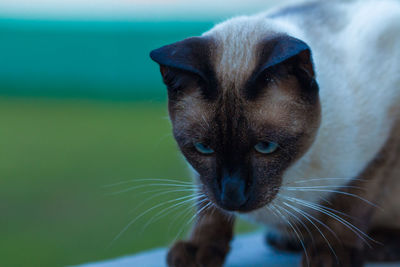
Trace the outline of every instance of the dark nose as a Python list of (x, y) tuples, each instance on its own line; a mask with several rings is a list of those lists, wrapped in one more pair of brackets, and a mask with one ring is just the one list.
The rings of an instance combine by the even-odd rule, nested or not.
[(241, 177), (237, 174), (233, 175), (223, 175), (221, 182), (221, 201), (224, 208), (231, 210), (236, 210), (242, 206), (247, 201), (246, 194), (246, 184), (245, 180), (240, 178)]

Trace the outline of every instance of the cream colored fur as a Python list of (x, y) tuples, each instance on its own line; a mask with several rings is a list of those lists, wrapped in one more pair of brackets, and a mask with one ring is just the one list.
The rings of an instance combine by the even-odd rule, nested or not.
[[(348, 3), (337, 2), (324, 4), (312, 12), (267, 18), (267, 14), (275, 14), (279, 9), (256, 15), (233, 18), (216, 26), (205, 34), (218, 40), (218, 46), (214, 49), (215, 69), (225, 90), (234, 90), (231, 85), (235, 84), (238, 89), (255, 67), (255, 51), (258, 41), (271, 34), (284, 33), (305, 41), (311, 48), (320, 91), (322, 111), (322, 122), (315, 141), (307, 153), (284, 174), (283, 185), (300, 186), (332, 185), (337, 186), (346, 184), (354, 177), (358, 176), (380, 150), (389, 136), (394, 121), (400, 114), (400, 2), (389, 1), (359, 1)], [(268, 207), (264, 207), (247, 215), (251, 219), (264, 224), (278, 224), (283, 221), (275, 220)], [(327, 193), (286, 191), (282, 189), (280, 194), (318, 203)], [(315, 181), (299, 184), (293, 182), (306, 179), (329, 178), (346, 178), (341, 180)], [(282, 204), (282, 198), (278, 196), (272, 203)]]

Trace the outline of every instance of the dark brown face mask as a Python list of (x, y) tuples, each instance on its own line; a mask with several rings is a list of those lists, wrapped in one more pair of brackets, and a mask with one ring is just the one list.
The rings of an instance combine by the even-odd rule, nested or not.
[(168, 90), (169, 112), (173, 127), (174, 136), (183, 155), (198, 173), (204, 191), (212, 202), (226, 210), (249, 211), (262, 207), (272, 200), (278, 192), (284, 171), (307, 151), (313, 140), (318, 128), (320, 119), (320, 108), (317, 85), (313, 68), (310, 49), (303, 41), (288, 36), (280, 35), (262, 41), (257, 46), (257, 62), (251, 74), (238, 91), (222, 87), (213, 59), (216, 42), (210, 37), (193, 37), (152, 51), (150, 55), (153, 60), (160, 64), (161, 73)]

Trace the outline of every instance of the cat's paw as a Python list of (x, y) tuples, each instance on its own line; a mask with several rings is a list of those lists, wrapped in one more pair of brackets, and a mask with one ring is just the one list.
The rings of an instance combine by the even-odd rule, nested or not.
[(186, 241), (179, 241), (173, 245), (169, 251), (167, 257), (167, 262), (169, 267), (220, 267), (223, 265), (227, 251), (226, 249), (223, 249), (216, 245), (212, 244), (199, 245)]
[(334, 246), (335, 255), (331, 250), (326, 244), (316, 244), (312, 246), (309, 246), (307, 250), (307, 257), (305, 252), (304, 254), (303, 252), (301, 266), (304, 267), (340, 267), (344, 266), (355, 267), (360, 267), (364, 266), (365, 260), (364, 254), (361, 250), (354, 248), (341, 245)]

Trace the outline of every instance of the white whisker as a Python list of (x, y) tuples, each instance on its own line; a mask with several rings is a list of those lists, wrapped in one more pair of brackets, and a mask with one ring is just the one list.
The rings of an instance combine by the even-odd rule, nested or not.
[(140, 182), (170, 182), (180, 184), (186, 184), (190, 185), (194, 183), (193, 182), (185, 181), (170, 179), (160, 179), (150, 178), (146, 179), (146, 178), (144, 179), (133, 179), (125, 181), (123, 181), (115, 183), (102, 186), (103, 187), (111, 187), (129, 183)]
[(279, 207), (275, 205), (271, 205), (271, 208), (274, 208), (276, 212), (278, 212), (280, 214), (282, 219), (291, 227), (293, 231), (296, 235), (302, 246), (306, 257), (307, 265), (308, 267), (309, 265), (309, 259), (308, 254), (306, 250), (306, 248), (302, 239), (292, 224), (278, 209), (279, 208), (284, 209), (281, 207)]
[(291, 189), (321, 189), (338, 188), (348, 188), (355, 189), (364, 190), (366, 189), (357, 186), (337, 185), (321, 185), (317, 186), (302, 186), (290, 187), (282, 186), (282, 188)]
[(324, 209), (317, 206), (313, 203), (306, 203), (308, 202), (301, 200), (297, 199), (294, 201), (298, 204), (308, 207), (312, 209), (320, 212), (340, 222), (359, 237), (362, 240), (370, 247), (372, 247), (367, 241), (364, 237), (374, 242), (379, 243), (373, 239), (366, 234), (361, 230), (346, 220), (335, 214), (334, 213)]
[[(156, 191), (159, 192), (157, 191), (162, 191), (162, 192), (155, 194), (147, 198), (137, 205), (136, 206), (135, 208), (130, 211), (129, 210), (129, 214), (134, 212), (147, 203), (151, 200), (156, 198), (157, 197), (162, 196), (168, 194), (180, 192), (186, 192), (186, 191), (178, 189), (171, 190), (165, 191), (165, 189), (161, 190)], [(192, 190), (190, 195), (194, 195), (196, 192), (196, 190)]]
[[(186, 189), (178, 189), (170, 190), (167, 192), (195, 192), (199, 190), (196, 188), (188, 188)], [(158, 188), (156, 189), (150, 190), (143, 192), (138, 192), (138, 194), (145, 194), (158, 192), (167, 190), (165, 189), (167, 188)]]
[(169, 200), (158, 204), (148, 209), (135, 218), (124, 227), (116, 237), (112, 240), (110, 245), (118, 239), (129, 227), (142, 217), (147, 214), (151, 211), (163, 205), (188, 198), (193, 197), (192, 195), (188, 195), (190, 196), (186, 196), (175, 199)]
[[(297, 225), (297, 224), (292, 222), (291, 218), (294, 214), (293, 213), (289, 211), (285, 208), (281, 206), (278, 206), (279, 210), (280, 209), (288, 215), (287, 218), (290, 222), (291, 221), (293, 226), (295, 227), (298, 232), (300, 236), (301, 240), (305, 241), (305, 239), (301, 230)], [(299, 219), (296, 215), (297, 219), (298, 221)]]
[(351, 178), (345, 177), (341, 178), (337, 177), (331, 178), (332, 177), (329, 177), (325, 178), (314, 178), (304, 179), (300, 180), (298, 179), (295, 181), (290, 182), (284, 185), (296, 183), (305, 183), (313, 181), (335, 181), (339, 180), (346, 181), (361, 181), (365, 182), (365, 180), (361, 178)]
[[(179, 218), (182, 218), (182, 222), (183, 221), (186, 221), (185, 218), (186, 217), (190, 214), (191, 214), (192, 210), (194, 209), (196, 205), (189, 205), (187, 206), (179, 212), (180, 213), (176, 216), (174, 218), (169, 224), (168, 231), (167, 231), (169, 236), (171, 234), (172, 226), (176, 223)], [(185, 223), (183, 222), (182, 226)]]
[[(314, 203), (304, 200), (301, 201), (304, 201), (305, 203), (309, 203), (317, 206), (321, 208), (326, 209), (332, 212), (334, 212), (349, 218), (351, 219), (360, 221), (360, 219), (353, 216), (349, 215), (348, 214), (326, 206), (320, 204)], [(301, 200), (301, 199), (289, 197), (282, 196), (289, 200), (291, 199), (294, 200)]]
[(383, 210), (382, 208), (378, 206), (366, 199), (362, 197), (355, 194), (350, 193), (336, 190), (314, 189), (303, 189), (301, 188), (299, 189), (295, 187), (285, 187), (284, 189), (291, 191), (296, 191), (315, 192), (322, 192), (335, 193), (349, 196), (354, 197), (361, 200), (370, 205), (376, 208)]
[[(305, 229), (309, 235), (312, 242), (313, 243), (314, 243), (314, 239), (312, 234), (308, 227), (307, 226), (298, 216), (286, 209), (284, 210), (288, 213), (298, 221), (303, 227)], [(282, 203), (286, 204), (285, 202)]]
[(203, 194), (199, 193), (201, 194), (196, 195), (189, 199), (184, 200), (180, 202), (170, 206), (165, 209), (162, 210), (153, 216), (142, 228), (142, 233), (147, 227), (147, 226), (154, 222), (155, 222), (169, 214), (174, 210), (185, 204), (189, 202), (192, 202), (201, 198), (204, 197), (204, 194)]
[(164, 186), (164, 188), (167, 187), (176, 187), (191, 188), (196, 188), (196, 186), (190, 185), (192, 186), (187, 185), (173, 184), (164, 184), (152, 183), (150, 184), (146, 184), (130, 187), (126, 189), (125, 189), (115, 192), (107, 194), (108, 195), (115, 195), (123, 193), (137, 189), (142, 188), (156, 186)]
[(306, 215), (307, 213), (298, 209), (291, 205), (285, 202), (283, 202), (284, 204), (285, 205), (297, 212), (301, 215), (314, 226), (326, 242), (331, 251), (335, 257), (337, 262), (338, 262), (338, 258), (334, 250), (329, 241), (317, 225), (310, 219), (308, 218), (311, 217), (315, 219), (315, 220), (319, 222), (330, 230), (336, 237), (337, 239), (337, 236), (332, 229), (331, 229), (319, 220), (308, 214), (309, 215)]
[[(174, 243), (178, 237), (182, 232), (194, 219), (195, 218), (199, 215), (212, 204), (210, 200), (206, 205), (201, 208), (188, 220), (175, 237), (174, 239)], [(204, 202), (209, 199), (204, 199), (203, 201), (198, 204), (200, 204), (204, 203)]]

